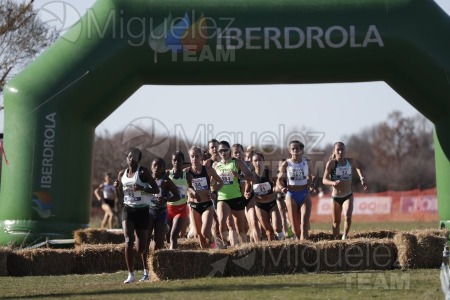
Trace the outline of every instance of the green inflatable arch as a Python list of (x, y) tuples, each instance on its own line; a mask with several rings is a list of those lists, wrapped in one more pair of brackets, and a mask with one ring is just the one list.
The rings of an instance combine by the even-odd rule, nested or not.
[[(93, 139), (96, 126), (141, 86), (147, 84), (175, 85), (317, 83), (384, 81), (434, 123), (439, 215), (444, 227), (450, 218), (450, 17), (431, 0), (284, 0), (280, 1), (202, 0), (185, 1), (165, 0), (103, 0), (97, 2), (75, 26), (10, 82), (4, 90), (5, 122), (4, 142), (10, 165), (3, 163), (0, 199), (0, 244), (32, 242), (45, 238), (71, 238), (73, 230), (87, 227), (89, 222)], [(147, 110), (151, 112), (152, 100), (150, 96)]]

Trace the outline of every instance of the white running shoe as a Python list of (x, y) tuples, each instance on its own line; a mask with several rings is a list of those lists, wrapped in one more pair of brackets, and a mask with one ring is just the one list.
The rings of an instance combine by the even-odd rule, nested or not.
[(124, 284), (126, 284), (134, 282), (134, 276), (129, 275), (128, 277), (124, 282)]
[(343, 235), (342, 238), (342, 240), (347, 240), (347, 236), (345, 235)]

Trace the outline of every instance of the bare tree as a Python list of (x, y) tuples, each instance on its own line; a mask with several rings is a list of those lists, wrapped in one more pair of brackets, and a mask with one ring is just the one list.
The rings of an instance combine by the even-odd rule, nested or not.
[(381, 123), (368, 130), (363, 131), (359, 134), (353, 135), (349, 138), (348, 147), (352, 151), (351, 156), (358, 159), (363, 166), (367, 170), (366, 174), (370, 180), (370, 192), (376, 192), (388, 190), (407, 190), (419, 188), (430, 188), (435, 186), (435, 171), (433, 137), (433, 126), (427, 119), (420, 115), (409, 118), (402, 116), (401, 112), (395, 111), (388, 116), (387, 121)]
[(0, 93), (2, 93), (5, 83), (16, 73), (28, 63), (35, 58), (37, 54), (56, 40), (58, 33), (56, 29), (51, 28), (38, 17), (33, 5), (34, 0), (22, 3), (17, 3), (17, 1), (7, 0), (0, 1)]

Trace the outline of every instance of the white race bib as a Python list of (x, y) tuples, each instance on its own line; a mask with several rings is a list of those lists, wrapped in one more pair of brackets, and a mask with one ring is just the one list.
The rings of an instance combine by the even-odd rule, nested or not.
[(204, 190), (208, 190), (209, 188), (207, 182), (207, 178), (205, 177), (201, 177), (199, 178), (193, 178), (192, 180), (192, 184), (195, 191)]
[(347, 180), (351, 179), (352, 175), (351, 170), (351, 166), (340, 166), (336, 168), (336, 174), (337, 178), (343, 180)]
[(234, 176), (232, 172), (228, 172), (230, 173), (223, 173), (219, 176), (222, 178), (224, 185), (232, 185), (233, 183)]
[(302, 180), (306, 179), (306, 177), (304, 173), (303, 169), (291, 168), (293, 169), (288, 170), (288, 177), (292, 180)]
[(271, 190), (271, 187), (269, 182), (263, 182), (265, 183), (253, 184), (253, 188), (255, 195), (257, 195), (259, 196), (268, 194)]
[(124, 189), (124, 202), (129, 203), (134, 203), (138, 202), (142, 200), (142, 196), (141, 191), (136, 191), (131, 184), (130, 186), (126, 186)]

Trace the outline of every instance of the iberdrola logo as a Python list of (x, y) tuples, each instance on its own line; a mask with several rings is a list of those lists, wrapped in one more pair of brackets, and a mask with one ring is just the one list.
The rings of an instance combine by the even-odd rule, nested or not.
[(151, 33), (149, 40), (149, 45), (155, 53), (154, 56), (154, 62), (157, 63), (157, 53), (164, 53), (170, 50), (176, 52), (180, 53), (184, 51), (195, 52), (200, 52), (203, 48), (206, 42), (207, 34), (206, 20), (203, 14), (201, 14), (200, 18), (192, 24), (191, 20), (189, 18), (187, 13), (185, 13), (184, 17), (176, 23), (171, 14), (167, 18), (164, 22), (158, 25)]
[(52, 202), (52, 198), (50, 193), (45, 191), (37, 191), (39, 192), (34, 192), (32, 197), (32, 201), (34, 204), (32, 208), (36, 211), (41, 218), (46, 219), (53, 215), (51, 215)]

